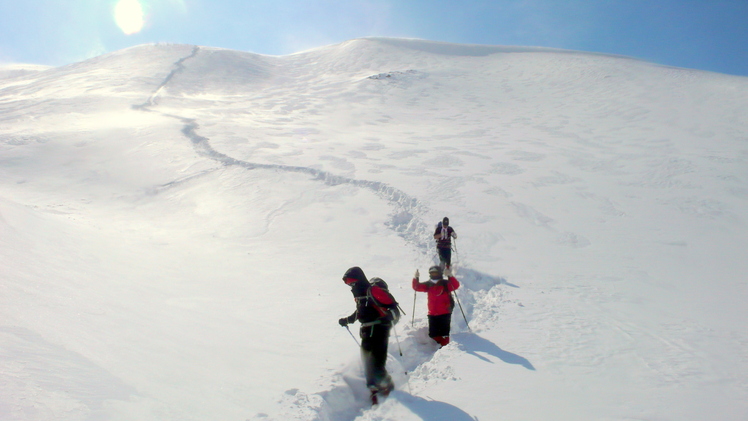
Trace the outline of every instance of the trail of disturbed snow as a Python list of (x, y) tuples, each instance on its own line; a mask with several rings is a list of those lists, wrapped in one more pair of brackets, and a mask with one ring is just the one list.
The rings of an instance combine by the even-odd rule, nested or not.
[[(134, 109), (158, 113), (168, 117), (178, 119), (183, 123), (182, 134), (190, 140), (197, 153), (202, 156), (218, 162), (224, 166), (239, 166), (249, 170), (264, 169), (307, 174), (313, 178), (332, 186), (336, 185), (347, 184), (373, 191), (376, 195), (389, 202), (394, 208), (387, 225), (410, 244), (423, 253), (428, 253), (432, 243), (422, 240), (429, 237), (429, 226), (417, 215), (425, 213), (426, 208), (419, 200), (394, 187), (382, 182), (350, 178), (337, 175), (329, 172), (308, 167), (273, 164), (254, 163), (233, 158), (214, 149), (210, 143), (210, 139), (197, 133), (199, 125), (195, 119), (160, 112), (152, 109), (158, 102), (158, 97), (174, 77), (185, 70), (185, 62), (197, 56), (200, 50), (196, 45), (189, 55), (181, 58), (175, 63), (172, 70), (159, 85), (147, 101), (142, 104), (133, 106)], [(161, 187), (168, 187), (177, 184), (172, 182)]]
[(193, 46), (191, 53), (187, 56), (181, 58), (173, 64), (173, 68), (170, 72), (154, 91), (145, 103), (133, 106), (134, 109), (138, 109), (145, 110), (150, 107), (158, 104), (158, 97), (161, 92), (173, 78), (177, 74), (185, 70), (184, 62), (195, 57), (198, 53), (200, 49), (199, 46)]

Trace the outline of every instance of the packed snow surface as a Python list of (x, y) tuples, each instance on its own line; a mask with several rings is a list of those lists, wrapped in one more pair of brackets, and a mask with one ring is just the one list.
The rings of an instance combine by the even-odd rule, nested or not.
[[(0, 420), (317, 420), (321, 421), (502, 420), (748, 420), (748, 78), (661, 66), (628, 58), (549, 49), (460, 45), (413, 40), (369, 38), (279, 57), (188, 45), (143, 45), (63, 67), (16, 66), (0, 68)], [(353, 299), (340, 277), (352, 265), (387, 281), (406, 313), (391, 337), (388, 365), (398, 389), (378, 407), (367, 406), (356, 340), (336, 320), (353, 312)], [(432, 229), (446, 215), (458, 234), (454, 258), (461, 308), (454, 312), (452, 343), (439, 350), (426, 335), (426, 294), (415, 295), (409, 284), (416, 268), (423, 273), (435, 260)]]

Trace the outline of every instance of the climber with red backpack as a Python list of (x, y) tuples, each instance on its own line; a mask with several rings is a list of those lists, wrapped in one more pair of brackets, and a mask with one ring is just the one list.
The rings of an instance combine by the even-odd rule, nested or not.
[(377, 394), (385, 396), (394, 388), (394, 384), (386, 369), (389, 337), (391, 328), (399, 320), (401, 312), (397, 302), (388, 290), (385, 282), (379, 278), (373, 278), (369, 281), (360, 267), (350, 267), (345, 274), (342, 280), (350, 287), (356, 303), (356, 309), (350, 316), (339, 319), (339, 324), (345, 327), (356, 321), (360, 321), (361, 353), (366, 379), (366, 384), (371, 393), (372, 403), (377, 404)]

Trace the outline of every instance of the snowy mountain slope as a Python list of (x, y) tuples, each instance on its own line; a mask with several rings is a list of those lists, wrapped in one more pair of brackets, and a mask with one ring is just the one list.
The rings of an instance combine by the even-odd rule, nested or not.
[[(362, 39), (282, 57), (182, 45), (144, 45), (60, 68), (4, 75), (0, 82), (0, 345), (0, 413), (3, 419), (234, 419), (375, 420), (606, 419), (739, 420), (748, 415), (748, 330), (745, 325), (748, 176), (748, 83), (745, 78), (663, 67), (626, 58), (556, 50), (458, 45), (399, 39)], [(354, 309), (340, 275), (353, 264), (386, 279), (409, 315), (398, 327), (398, 341), (391, 341), (389, 365), (400, 390), (374, 411), (363, 407), (356, 343), (335, 321)], [(453, 343), (436, 353), (425, 335), (425, 296), (416, 297), (415, 323), (410, 325), (412, 272), (432, 263), (431, 226), (447, 214), (458, 232), (456, 263), (463, 286), (459, 295), (472, 331), (456, 311)]]

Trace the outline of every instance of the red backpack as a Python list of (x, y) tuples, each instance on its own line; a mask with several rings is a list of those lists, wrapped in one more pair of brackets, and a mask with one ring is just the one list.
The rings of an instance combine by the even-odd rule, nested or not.
[[(389, 291), (386, 282), (380, 278), (375, 277), (369, 281), (371, 286), (367, 291), (367, 298), (372, 307), (376, 309), (382, 319), (391, 322), (392, 325), (396, 324), (400, 319), (402, 314), (405, 314), (395, 299)], [(377, 299), (372, 291), (375, 287), (389, 298), (390, 303), (389, 304), (382, 302), (384, 300)]]

